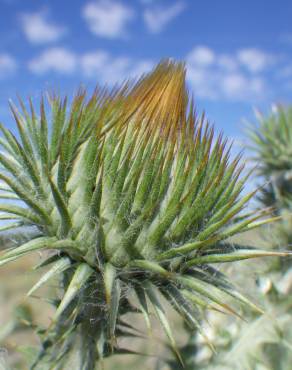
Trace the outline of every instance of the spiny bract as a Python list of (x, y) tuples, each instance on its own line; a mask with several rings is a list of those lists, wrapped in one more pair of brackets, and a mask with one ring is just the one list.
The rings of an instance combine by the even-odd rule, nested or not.
[(284, 245), (291, 245), (292, 241), (292, 218), (291, 214), (292, 208), (292, 106), (283, 107), (279, 105), (275, 105), (271, 113), (266, 116), (257, 111), (258, 124), (249, 127), (248, 133), (251, 140), (251, 148), (254, 156), (253, 160), (257, 162), (258, 166), (258, 174), (266, 184), (259, 195), (259, 199), (262, 204), (267, 207), (273, 207), (274, 214), (283, 216), (282, 222), (276, 224), (272, 231), (275, 246)]
[(12, 110), (18, 127), (19, 139), (3, 126), (1, 142), (3, 150), (0, 155), (1, 198), (14, 200), (0, 204), (1, 219), (13, 222), (4, 225), (3, 229), (32, 226), (37, 231), (28, 242), (5, 252), (0, 258), (1, 265), (19, 258), (33, 251), (57, 251), (37, 267), (52, 266), (30, 291), (29, 295), (50, 278), (60, 274), (64, 294), (60, 301), (56, 301), (57, 309), (49, 329), (43, 332), (43, 346), (32, 368), (62, 368), (73, 349), (80, 349), (79, 369), (94, 369), (98, 360), (113, 353), (121, 351), (115, 338), (129, 334), (130, 326), (121, 318), (125, 313), (137, 310), (129, 298), (132, 291), (136, 294), (136, 304), (150, 328), (148, 305), (151, 304), (169, 339), (174, 352), (180, 358), (161, 300), (162, 294), (194, 330), (200, 330), (200, 311), (205, 308), (237, 313), (225, 301), (228, 295), (240, 303), (257, 308), (238, 292), (221, 272), (210, 264), (277, 254), (226, 243), (229, 237), (267, 222), (260, 219), (263, 213), (235, 218), (245, 206), (252, 194), (239, 198), (245, 179), (238, 180), (243, 166), (238, 166), (239, 158), (229, 161), (230, 150), (220, 134), (215, 141), (213, 129), (202, 118), (197, 120), (185, 86), (185, 69), (183, 63), (161, 62), (152, 73), (143, 77), (134, 84), (127, 83), (121, 88), (108, 93), (104, 90), (96, 92), (87, 103), (84, 91), (76, 96), (68, 114), (67, 101), (54, 96), (49, 99), (51, 107), (50, 126), (43, 101), (38, 118), (32, 105), (29, 114), (22, 102), (22, 115), (12, 105)]
[(285, 107), (278, 105), (279, 106), (274, 106), (272, 112), (267, 116), (262, 115), (260, 112), (256, 111), (256, 116), (258, 120), (258, 125), (254, 127), (250, 125), (249, 130), (249, 135), (252, 141), (253, 146), (251, 147), (256, 155), (255, 159), (259, 161), (260, 174), (264, 176), (272, 175), (273, 171), (292, 170), (292, 107)]

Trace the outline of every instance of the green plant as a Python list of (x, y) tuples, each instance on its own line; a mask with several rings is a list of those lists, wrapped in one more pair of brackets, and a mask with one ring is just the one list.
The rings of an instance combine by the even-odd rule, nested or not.
[[(237, 369), (289, 370), (292, 362), (291, 350), (292, 346), (291, 327), (291, 310), (292, 272), (290, 259), (281, 260), (275, 259), (264, 267), (258, 279), (258, 283), (262, 304), (265, 308), (266, 313), (260, 317), (254, 317), (247, 323), (240, 322), (236, 325), (228, 323), (220, 323), (215, 330), (215, 344), (219, 351), (219, 356), (210, 356), (208, 360), (210, 369)], [(282, 217), (279, 221), (262, 230), (262, 241), (273, 250), (285, 248), (291, 249), (292, 235), (292, 175), (292, 107), (275, 106), (272, 112), (265, 116), (257, 112), (258, 123), (250, 126), (248, 132), (251, 142), (251, 147), (253, 154), (253, 160), (257, 165), (257, 176), (263, 184), (258, 200), (261, 207), (272, 207), (274, 214)], [(241, 271), (242, 276), (249, 272)]]
[[(269, 115), (265, 116), (257, 112), (258, 124), (254, 127), (249, 129), (249, 135), (252, 143), (251, 148), (254, 154), (253, 160), (258, 163), (258, 175), (266, 184), (262, 189), (259, 199), (261, 205), (272, 207), (274, 214), (282, 217), (281, 221), (272, 226), (270, 232), (266, 234), (272, 242), (272, 248), (277, 249), (284, 246), (291, 249), (292, 241), (292, 107), (284, 107), (277, 105)], [(291, 268), (291, 260), (287, 259), (286, 261), (276, 260), (271, 268), (272, 270), (284, 273)]]
[[(198, 340), (195, 343), (196, 348), (200, 347), (204, 357), (199, 353), (194, 358), (195, 365), (193, 369), (216, 370), (251, 370), (290, 370), (292, 358), (291, 353), (292, 344), (291, 329), (291, 299), (277, 291), (273, 285), (276, 281), (271, 275), (265, 273), (266, 285), (258, 295), (261, 299), (261, 305), (265, 308), (265, 313), (260, 316), (251, 315), (247, 321), (240, 321), (234, 322), (226, 318), (219, 321), (215, 319), (213, 314), (207, 316), (212, 326), (212, 333), (213, 343), (217, 350), (217, 355), (207, 350), (206, 345), (199, 347)], [(285, 278), (280, 279), (278, 278), (277, 282), (281, 284)], [(236, 272), (242, 275), (244, 271), (240, 269)], [(274, 301), (270, 298), (274, 294)]]
[(290, 213), (292, 209), (292, 107), (283, 107), (279, 105), (274, 107), (273, 111), (269, 115), (265, 116), (257, 111), (258, 124), (249, 128), (248, 132), (251, 142), (251, 149), (254, 155), (251, 159), (257, 163), (257, 172), (259, 177), (266, 182), (266, 186), (264, 186), (259, 199), (264, 206), (272, 206), (276, 214)]
[[(118, 346), (117, 338), (127, 335), (132, 327), (121, 317), (126, 313), (137, 310), (143, 314), (147, 325), (150, 329), (149, 302), (167, 334), (174, 354), (181, 359), (160, 296), (166, 298), (193, 329), (200, 331), (200, 311), (207, 309), (220, 310), (238, 315), (237, 310), (227, 303), (227, 296), (232, 297), (235, 302), (260, 310), (235, 289), (230, 281), (212, 265), (261, 256), (286, 255), (278, 252), (258, 250), (229, 243), (228, 237), (272, 221), (264, 218), (265, 212), (237, 217), (254, 194), (240, 196), (246, 178), (239, 179), (243, 167), (238, 165), (240, 158), (229, 161), (230, 149), (220, 135), (215, 141), (214, 130), (202, 118), (196, 119), (192, 102), (190, 104), (185, 86), (185, 70), (182, 64), (163, 62), (150, 74), (141, 78), (135, 85), (127, 83), (120, 89), (108, 93), (104, 90), (98, 91), (86, 102), (85, 92), (80, 92), (74, 99), (68, 114), (67, 101), (54, 96), (49, 99), (51, 113), (49, 126), (44, 100), (41, 104), (39, 118), (31, 103), (30, 114), (21, 101), (22, 115), (12, 106), (20, 139), (2, 125), (2, 150), (0, 157), (1, 197), (15, 201), (1, 204), (1, 219), (12, 221), (5, 228), (31, 228), (31, 240), (5, 252), (0, 256), (0, 266), (34, 251), (54, 251), (37, 267), (52, 266), (30, 291), (29, 295), (55, 275), (60, 275), (62, 297), (54, 301), (57, 308), (50, 327), (39, 332), (42, 338), (42, 347), (31, 369), (63, 369), (73, 358), (75, 369), (92, 370), (103, 357), (125, 351)], [(131, 300), (131, 291), (136, 294), (137, 308)]]

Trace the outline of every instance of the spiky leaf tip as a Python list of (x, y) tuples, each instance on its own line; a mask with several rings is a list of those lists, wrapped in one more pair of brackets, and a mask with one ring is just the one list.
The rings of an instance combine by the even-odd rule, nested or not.
[[(51, 114), (49, 115), (42, 101), (39, 116), (31, 105), (30, 114), (22, 103), (23, 114), (13, 109), (20, 134), (20, 140), (3, 126), (1, 162), (1, 195), (16, 198), (15, 204), (1, 204), (2, 217), (13, 221), (10, 227), (33, 226), (32, 240), (4, 253), (0, 258), (0, 264), (8, 263), (32, 251), (49, 249), (57, 252), (43, 264), (55, 263), (33, 289), (37, 289), (43, 282), (58, 274), (61, 278), (62, 296), (50, 328), (43, 333), (43, 348), (32, 368), (36, 368), (45, 362), (61, 366), (78, 347), (82, 354), (80, 369), (87, 367), (118, 350), (117, 341), (120, 337), (127, 336), (129, 327), (121, 317), (126, 313), (134, 311), (142, 312), (149, 329), (150, 323), (149, 302), (160, 321), (176, 356), (180, 357), (161, 298), (165, 297), (192, 328), (200, 330), (200, 310), (209, 308), (238, 315), (236, 307), (231, 307), (225, 298), (230, 295), (236, 303), (252, 305), (211, 265), (272, 254), (239, 246), (231, 248), (229, 237), (262, 224), (262, 213), (238, 218), (253, 194), (240, 197), (245, 179), (239, 179), (243, 167), (239, 165), (240, 157), (230, 160), (230, 147), (220, 134), (217, 138), (213, 128), (203, 117), (197, 118), (186, 88), (184, 64), (164, 60), (149, 74), (110, 92), (98, 89), (87, 102), (84, 91), (80, 91), (72, 102), (71, 109), (67, 110), (67, 101), (54, 96), (50, 98)], [(130, 291), (135, 291), (138, 299), (138, 308), (133, 307)]]

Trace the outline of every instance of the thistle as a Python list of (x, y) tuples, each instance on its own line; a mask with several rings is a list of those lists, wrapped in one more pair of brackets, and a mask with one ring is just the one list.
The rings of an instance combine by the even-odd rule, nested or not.
[(83, 90), (73, 99), (71, 110), (67, 111), (67, 100), (54, 96), (49, 98), (50, 117), (42, 100), (39, 117), (30, 103), (30, 113), (21, 101), (22, 114), (12, 107), (19, 134), (19, 139), (3, 126), (1, 143), (3, 150), (0, 155), (1, 198), (13, 200), (0, 205), (2, 220), (9, 220), (4, 229), (31, 228), (31, 240), (5, 252), (0, 256), (0, 265), (6, 264), (34, 251), (51, 251), (37, 268), (50, 267), (27, 295), (32, 294), (52, 277), (60, 276), (61, 300), (54, 300), (57, 308), (49, 328), (40, 332), (42, 339), (42, 347), (32, 369), (63, 369), (72, 355), (79, 354), (78, 364), (73, 368), (93, 370), (104, 357), (124, 351), (118, 344), (119, 337), (129, 335), (129, 330), (134, 329), (122, 316), (131, 311), (139, 312), (144, 316), (147, 327), (151, 326), (150, 314), (151, 308), (160, 321), (177, 359), (181, 359), (161, 297), (166, 298), (193, 330), (201, 331), (200, 312), (209, 309), (237, 314), (238, 309), (226, 303), (229, 295), (235, 302), (260, 310), (255, 305), (237, 291), (224, 275), (211, 265), (256, 257), (287, 254), (249, 248), (229, 243), (228, 239), (235, 234), (249, 230), (270, 221), (262, 211), (250, 216), (240, 214), (253, 194), (240, 196), (246, 178), (239, 178), (244, 166), (239, 165), (240, 157), (230, 160), (230, 148), (220, 134), (215, 140), (213, 128), (203, 118), (197, 119), (185, 86), (185, 68), (181, 63), (163, 62), (156, 69), (133, 84), (129, 83), (109, 93), (105, 90), (97, 90), (88, 101)]
[[(224, 369), (267, 369), (289, 369), (292, 360), (291, 351), (291, 301), (289, 297), (292, 290), (292, 272), (290, 259), (281, 260), (275, 259), (270, 263), (263, 266), (261, 274), (258, 276), (257, 283), (266, 313), (260, 317), (255, 317), (247, 323), (240, 322), (236, 325), (221, 322), (214, 337), (217, 344), (216, 348), (220, 348), (220, 338), (223, 345), (219, 355), (208, 358), (209, 363), (207, 369), (217, 370)], [(260, 181), (265, 183), (260, 192), (259, 200), (260, 206), (272, 207), (275, 215), (283, 216), (278, 222), (263, 230), (262, 236), (269, 248), (276, 250), (283, 245), (291, 247), (292, 237), (292, 220), (291, 216), (292, 204), (292, 108), (288, 107), (275, 106), (272, 112), (265, 116), (256, 111), (257, 123), (249, 126), (248, 134), (250, 139), (253, 156), (252, 160), (257, 163), (257, 174)], [(244, 276), (250, 272), (244, 271), (238, 271), (240, 276)]]
[[(258, 124), (254, 129), (250, 130), (250, 135), (253, 145), (252, 149), (255, 155), (255, 159), (260, 162), (259, 169), (259, 173), (267, 183), (263, 190), (260, 200), (262, 204), (273, 206), (275, 214), (282, 216), (281, 222), (279, 222), (272, 227), (268, 236), (270, 240), (271, 247), (275, 249), (279, 249), (279, 245), (287, 245), (291, 250), (292, 236), (292, 106), (284, 107), (279, 105), (274, 107), (273, 111), (266, 116), (257, 113)], [(267, 303), (268, 307), (278, 318), (277, 322), (273, 325), (278, 336), (278, 340), (270, 346), (266, 345), (272, 341), (268, 338), (262, 347), (268, 349), (262, 352), (268, 360), (274, 364), (280, 359), (276, 366), (284, 368), (290, 366), (291, 360), (291, 314), (291, 301), (289, 297), (292, 290), (292, 272), (291, 259), (285, 260), (276, 260), (273, 264), (269, 264), (268, 274), (262, 276), (263, 282), (268, 281), (269, 285), (265, 292), (267, 297)]]
[(273, 110), (268, 116), (264, 116), (257, 111), (258, 124), (254, 127), (250, 127), (249, 134), (252, 143), (251, 148), (254, 155), (252, 159), (258, 163), (258, 176), (262, 178), (266, 183), (261, 192), (259, 199), (262, 205), (273, 207), (274, 213), (283, 217), (281, 222), (276, 225), (273, 229), (274, 234), (276, 232), (275, 244), (290, 245), (292, 242), (292, 234), (291, 230), (292, 222), (292, 124), (292, 107), (275, 106)]
[(286, 108), (279, 106), (275, 106), (271, 114), (264, 116), (257, 111), (258, 125), (255, 127), (250, 127), (248, 132), (252, 143), (251, 148), (254, 154), (253, 160), (258, 163), (258, 173), (264, 180), (270, 182), (264, 190), (262, 201), (267, 206), (272, 205), (278, 213), (282, 208), (290, 208), (292, 199), (292, 110), (291, 106)]

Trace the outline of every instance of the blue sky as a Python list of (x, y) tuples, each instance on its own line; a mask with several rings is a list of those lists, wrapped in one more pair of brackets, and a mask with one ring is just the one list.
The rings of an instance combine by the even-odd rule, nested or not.
[(188, 69), (188, 83), (197, 103), (198, 113), (205, 109), (208, 119), (230, 136), (238, 138), (243, 132), (243, 119), (253, 120), (253, 106), (267, 111), (273, 102), (290, 103), (292, 95), (292, 2), (287, 0), (204, 1), (188, 0), (119, 0), (50, 0), (0, 0), (0, 120), (8, 125), (13, 124), (8, 109), (8, 99), (16, 100), (17, 93), (24, 98), (30, 96), (37, 102), (42, 92), (49, 89), (72, 95), (82, 83), (91, 89), (99, 82), (113, 83), (148, 70), (162, 58), (170, 57), (186, 61)]

